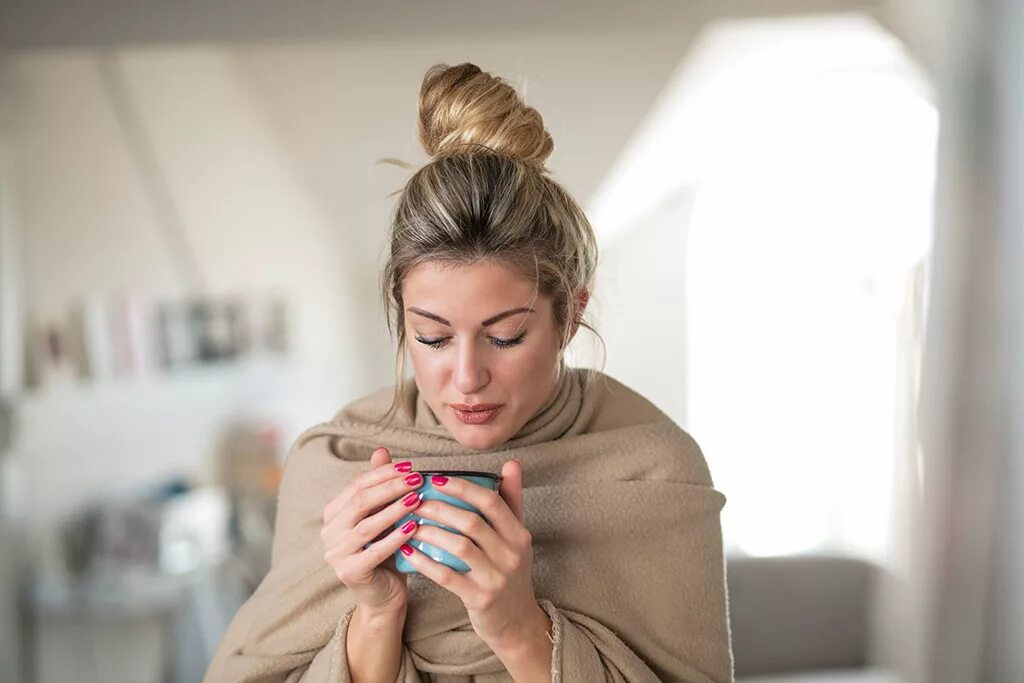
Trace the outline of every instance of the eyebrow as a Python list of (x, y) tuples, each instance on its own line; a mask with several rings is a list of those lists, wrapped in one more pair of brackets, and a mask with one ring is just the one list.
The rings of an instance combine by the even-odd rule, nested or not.
[[(486, 327), (517, 313), (534, 313), (534, 309), (527, 307), (519, 307), (498, 314), (481, 322), (481, 327)], [(406, 310), (438, 322), (447, 326), (452, 326), (449, 321), (437, 315), (416, 307), (410, 307)]]

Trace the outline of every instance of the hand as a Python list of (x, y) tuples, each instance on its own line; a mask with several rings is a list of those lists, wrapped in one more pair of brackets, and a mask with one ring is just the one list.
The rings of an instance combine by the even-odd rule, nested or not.
[[(407, 605), (407, 575), (396, 570), (393, 559), (394, 553), (411, 535), (417, 524), (406, 525), (397, 530), (393, 524), (423, 503), (415, 491), (423, 485), (423, 475), (411, 472), (412, 466), (407, 462), (392, 465), (388, 449), (381, 447), (371, 455), (370, 470), (354, 478), (323, 510), (324, 525), (321, 534), (326, 552), (324, 557), (339, 579), (352, 590), (359, 604), (376, 611), (403, 610)], [(413, 474), (419, 478), (407, 481)]]
[(512, 643), (532, 624), (539, 609), (532, 585), (533, 538), (525, 526), (523, 505), (521, 464), (516, 460), (509, 460), (502, 467), (503, 482), (498, 493), (467, 480), (451, 477), (444, 485), (434, 484), (437, 489), (475, 506), (494, 527), (475, 513), (438, 500), (425, 500), (415, 514), (458, 530), (462, 536), (432, 525), (421, 525), (414, 537), (451, 553), (467, 564), (471, 571), (460, 573), (415, 550), (407, 560), (423, 575), (460, 597), (466, 608), (475, 632), (490, 645)]

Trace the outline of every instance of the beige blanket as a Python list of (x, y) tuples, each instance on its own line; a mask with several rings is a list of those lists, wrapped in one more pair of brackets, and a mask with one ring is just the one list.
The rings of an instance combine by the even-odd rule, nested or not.
[[(526, 525), (534, 540), (534, 585), (539, 604), (553, 618), (553, 681), (580, 682), (733, 681), (733, 671), (720, 518), (725, 496), (715, 489), (699, 444), (650, 402), (605, 374), (584, 393), (580, 369), (567, 367), (556, 390), (542, 410), (498, 450), (483, 452), (461, 446), (442, 426), (409, 379), (402, 411), (389, 430), (375, 436), (369, 423), (390, 405), (392, 386), (349, 404), (330, 422), (310, 428), (298, 438), (288, 456), (280, 491), (271, 570), (231, 623), (207, 672), (204, 682), (350, 681), (346, 658), (346, 629), (354, 606), (350, 592), (324, 561), (320, 534), (323, 508), (351, 478), (366, 470), (372, 450), (382, 445), (390, 449), (392, 460), (409, 459), (417, 469), (467, 469), (497, 472), (513, 454), (522, 461)], [(473, 630), (460, 598), (417, 573), (408, 582), (409, 598), (399, 683), (512, 681), (501, 662)]]

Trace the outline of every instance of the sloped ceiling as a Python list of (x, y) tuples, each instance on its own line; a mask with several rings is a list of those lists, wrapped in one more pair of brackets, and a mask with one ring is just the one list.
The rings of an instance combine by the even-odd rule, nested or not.
[(113, 0), (4, 0), (0, 5), (0, 49), (196, 42), (284, 42), (377, 38), (385, 36), (419, 36), (476, 33), (619, 29), (666, 28), (691, 24), (695, 16), (730, 16), (882, 8), (892, 0), (638, 0), (630, 3), (613, 0), (520, 0), (515, 2), (440, 0), (413, 3), (406, 0), (339, 1), (317, 0), (221, 0), (141, 1)]

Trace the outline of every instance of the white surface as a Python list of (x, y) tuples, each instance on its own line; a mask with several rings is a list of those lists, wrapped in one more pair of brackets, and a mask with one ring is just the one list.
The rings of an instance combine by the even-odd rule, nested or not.
[(80, 683), (160, 683), (165, 673), (161, 664), (168, 655), (164, 644), (169, 622), (159, 617), (154, 616), (142, 619), (113, 620), (104, 622), (83, 618), (50, 618), (41, 620), (36, 626), (34, 661), (37, 676), (35, 683), (66, 683), (71, 680)]
[(25, 396), (20, 409), (19, 431), (14, 453), (25, 489), (33, 494), (25, 497), (23, 513), (34, 529), (47, 528), (84, 503), (100, 496), (129, 496), (170, 476), (197, 476), (209, 481), (216, 443), (227, 420), (238, 415), (263, 415), (285, 422), (289, 439), (300, 426), (290, 404), (297, 391), (295, 374), (286, 364), (271, 363), (264, 365), (214, 366), (185, 371), (161, 379), (115, 380), (55, 388)]
[(848, 669), (814, 670), (810, 671), (736, 678), (736, 683), (906, 683), (903, 679), (893, 672), (884, 669), (868, 668), (861, 669)]

